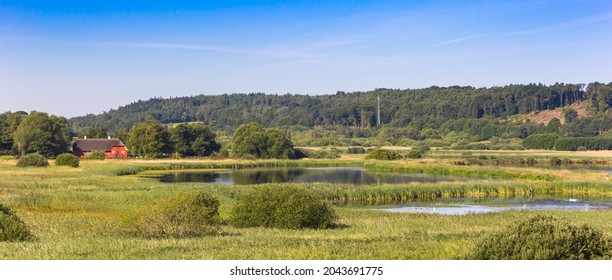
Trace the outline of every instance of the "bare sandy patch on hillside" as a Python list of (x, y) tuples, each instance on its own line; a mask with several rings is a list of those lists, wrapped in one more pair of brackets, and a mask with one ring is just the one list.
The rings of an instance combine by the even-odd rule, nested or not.
[[(538, 123), (542, 123), (546, 125), (554, 118), (556, 118), (560, 120), (562, 124), (566, 122), (565, 121), (563, 115), (563, 108), (559, 108), (551, 110), (544, 110), (532, 115), (527, 117), (531, 122)], [(573, 108), (578, 114), (578, 118), (584, 117), (588, 114), (587, 110), (590, 106), (590, 102), (586, 102), (577, 102), (572, 105), (567, 107)]]

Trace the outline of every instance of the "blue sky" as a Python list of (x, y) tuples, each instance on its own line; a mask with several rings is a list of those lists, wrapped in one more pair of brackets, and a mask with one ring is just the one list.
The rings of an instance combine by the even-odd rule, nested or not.
[(432, 86), (468, 85), (486, 87), (520, 83), (583, 83), (612, 81), (612, 0), (453, 1), (203, 1), (86, 1), (0, 1), (0, 111), (37, 110), (68, 117), (99, 113), (142, 99), (210, 94), (262, 92), (270, 94), (332, 94), (338, 91), (365, 91), (377, 88), (420, 88)]

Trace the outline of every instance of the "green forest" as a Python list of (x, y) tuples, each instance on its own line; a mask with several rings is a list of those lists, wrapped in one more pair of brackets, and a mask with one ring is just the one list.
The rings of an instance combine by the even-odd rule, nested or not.
[(78, 131), (90, 127), (105, 127), (112, 131), (120, 128), (128, 129), (135, 123), (153, 120), (163, 123), (201, 122), (217, 130), (235, 130), (239, 125), (254, 121), (266, 127), (301, 126), (309, 128), (318, 127), (341, 126), (359, 128), (370, 128), (376, 125), (377, 96), (380, 96), (381, 122), (383, 126), (396, 127), (412, 126), (418, 129), (439, 127), (449, 120), (462, 120), (488, 118), (502, 118), (566, 106), (579, 101), (592, 101), (593, 109), (599, 112), (605, 112), (612, 104), (612, 84), (591, 83), (587, 85), (581, 84), (558, 84), (547, 86), (541, 84), (515, 85), (487, 88), (461, 87), (433, 87), (422, 89), (377, 89), (372, 91), (347, 93), (338, 91), (335, 95), (268, 95), (261, 93), (239, 94), (205, 95), (164, 99), (156, 97), (146, 101), (138, 101), (99, 115), (89, 115), (70, 119), (73, 130)]
[[(206, 156), (224, 146), (231, 149), (232, 137), (241, 125), (257, 123), (261, 130), (274, 128), (270, 133), (284, 136), (265, 136), (282, 141), (268, 146), (357, 146), (368, 147), (393, 145), (406, 146), (449, 147), (455, 149), (515, 149), (534, 148), (572, 150), (583, 149), (609, 149), (612, 123), (612, 83), (605, 84), (596, 82), (588, 84), (558, 84), (550, 85), (534, 84), (484, 88), (454, 86), (419, 89), (380, 89), (364, 92), (338, 92), (334, 95), (269, 95), (264, 93), (207, 95), (138, 101), (98, 115), (90, 115), (69, 119), (38, 112), (6, 112), (0, 115), (0, 150), (4, 154), (21, 154), (38, 152), (49, 157), (68, 150), (72, 137), (104, 137), (111, 135), (134, 147), (138, 154), (162, 156), (178, 152), (184, 156)], [(161, 139), (154, 145), (142, 148), (135, 139), (148, 129), (155, 132), (150, 139)], [(530, 117), (542, 111), (562, 111), (560, 116), (539, 122), (531, 121)], [(283, 148), (278, 148), (285, 157), (295, 156)], [(202, 125), (198, 127), (175, 126), (188, 123)], [(380, 108), (380, 125), (378, 125), (378, 108)], [(284, 137), (292, 142), (284, 144)]]

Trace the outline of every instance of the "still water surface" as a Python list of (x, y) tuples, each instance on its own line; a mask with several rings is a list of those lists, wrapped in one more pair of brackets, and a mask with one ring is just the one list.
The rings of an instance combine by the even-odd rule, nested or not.
[(444, 199), (428, 202), (417, 202), (400, 205), (389, 205), (372, 209), (377, 210), (404, 213), (426, 213), (448, 215), (460, 215), (484, 213), (499, 212), (511, 210), (571, 210), (584, 211), (612, 209), (612, 200), (590, 200), (585, 198), (577, 199), (572, 198), (564, 199), (546, 198), (548, 199), (529, 198), (531, 199), (494, 199), (481, 201), (477, 201), (466, 199)]
[(169, 183), (191, 182), (214, 183), (232, 185), (248, 185), (272, 183), (314, 183), (318, 182), (359, 185), (380, 184), (398, 184), (414, 182), (430, 182), (477, 180), (479, 179), (471, 179), (447, 176), (439, 176), (423, 174), (411, 174), (380, 172), (371, 171), (363, 168), (353, 167), (327, 167), (323, 168), (263, 168), (231, 170), (218, 170), (186, 171), (170, 172), (159, 176), (159, 181)]
[[(229, 185), (252, 185), (270, 183), (314, 183), (318, 182), (359, 185), (386, 184), (399, 184), (415, 182), (431, 183), (449, 181), (484, 180), (458, 177), (421, 174), (413, 174), (378, 172), (356, 167), (325, 167), (323, 168), (265, 168), (230, 170), (185, 170), (166, 173), (156, 177), (162, 182), (171, 183), (190, 182), (213, 183)], [(612, 209), (612, 200), (592, 200), (582, 197), (578, 198), (558, 197), (539, 198), (535, 197), (526, 199), (440, 199), (432, 201), (420, 201), (396, 205), (370, 206), (365, 208), (383, 211), (407, 213), (425, 213), (449, 215), (459, 215), (498, 212), (512, 210), (574, 210), (583, 211)], [(354, 205), (359, 209), (363, 206)]]

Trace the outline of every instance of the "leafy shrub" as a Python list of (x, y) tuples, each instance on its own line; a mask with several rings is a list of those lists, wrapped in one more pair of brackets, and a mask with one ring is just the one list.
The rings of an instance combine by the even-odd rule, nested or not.
[(131, 225), (137, 235), (148, 238), (183, 237), (207, 235), (218, 233), (218, 226), (221, 221), (218, 211), (219, 203), (217, 199), (204, 192), (198, 192), (196, 193), (186, 193), (178, 195), (172, 198), (161, 201), (155, 201), (155, 203), (147, 206), (143, 214), (136, 217), (131, 221)]
[(550, 165), (561, 165), (562, 161), (557, 157), (554, 157), (550, 158)]
[(472, 253), (466, 257), (469, 259), (512, 260), (533, 260), (537, 259), (544, 260), (585, 260), (609, 257), (612, 249), (612, 241), (601, 232), (586, 225), (577, 226), (570, 224), (566, 221), (557, 219), (551, 216), (539, 215), (508, 227), (503, 231), (484, 237), (478, 241)]
[(364, 154), (366, 152), (364, 148), (362, 147), (350, 147), (348, 148), (347, 149), (347, 154)]
[(257, 157), (255, 155), (249, 154), (244, 154), (239, 158), (242, 160), (248, 160), (253, 161), (257, 160)]
[(409, 152), (407, 156), (412, 159), (419, 159), (423, 157), (426, 153), (426, 152), (430, 150), (430, 147), (429, 146), (421, 145), (419, 146), (413, 147)]
[(332, 149), (328, 150), (319, 150), (321, 151), (315, 150), (305, 150), (301, 151), (307, 156), (305, 157), (316, 159), (333, 159), (340, 158), (340, 155), (339, 150), (335, 149)]
[(525, 149), (545, 149), (550, 150), (554, 148), (555, 142), (560, 136), (555, 133), (546, 133), (542, 134), (533, 134), (525, 138), (522, 143)]
[(526, 161), (526, 165), (527, 164), (530, 166), (535, 166), (537, 164), (537, 160), (536, 159), (532, 157), (528, 157)]
[(12, 212), (9, 208), (4, 206), (5, 205), (0, 204), (0, 242), (13, 242), (33, 240), (35, 238), (31, 233), (28, 228), (23, 221)]
[(49, 164), (46, 158), (38, 153), (33, 153), (35, 154), (28, 154), (20, 158), (17, 164), (18, 167), (47, 167)]
[(402, 158), (400, 154), (397, 152), (392, 150), (378, 149), (373, 149), (366, 157), (366, 159), (387, 160), (398, 160)]
[(229, 151), (225, 146), (221, 146), (223, 147), (217, 152), (213, 153), (213, 158), (221, 159), (228, 158), (230, 155)]
[(90, 154), (85, 157), (85, 159), (92, 160), (102, 160), (106, 159), (106, 155), (105, 155), (104, 151), (92, 151)]
[(554, 148), (555, 150), (568, 151), (576, 151), (579, 147), (583, 147), (589, 150), (612, 150), (612, 138), (594, 137), (560, 137), (555, 141)]
[[(448, 143), (446, 141), (438, 139), (424, 139), (426, 140), (422, 141), (423, 144), (429, 147), (443, 147), (448, 146)], [(415, 144), (411, 145), (414, 146), (414, 145)]]
[(231, 222), (235, 227), (265, 227), (294, 229), (309, 228), (328, 228), (333, 226), (337, 218), (333, 210), (326, 203), (322, 202), (310, 191), (290, 185), (284, 185), (280, 186), (260, 186), (248, 189), (241, 194), (237, 203), (233, 210), (233, 214)]
[(419, 150), (410, 150), (407, 156), (412, 159), (419, 159), (423, 157), (423, 152)]
[(55, 163), (58, 166), (63, 166), (76, 167), (74, 168), (79, 167), (79, 158), (72, 154), (68, 153), (57, 155)]
[(477, 158), (468, 158), (467, 161), (467, 165), (477, 165), (482, 166), (486, 163), (482, 160)]

